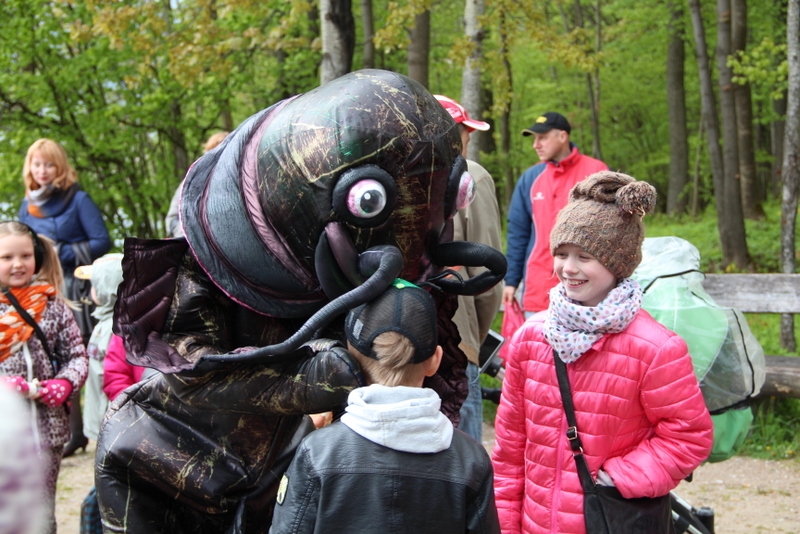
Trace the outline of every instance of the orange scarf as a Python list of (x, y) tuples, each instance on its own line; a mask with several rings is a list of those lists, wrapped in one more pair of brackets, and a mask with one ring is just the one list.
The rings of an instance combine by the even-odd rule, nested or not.
[[(3, 293), (0, 293), (0, 303), (8, 304), (9, 308), (0, 318), (0, 363), (18, 351), (34, 332), (33, 328), (24, 320)], [(56, 295), (56, 290), (52, 285), (42, 282), (35, 282), (21, 288), (11, 288), (10, 291), (20, 304), (31, 316), (37, 322), (42, 318), (49, 298)]]

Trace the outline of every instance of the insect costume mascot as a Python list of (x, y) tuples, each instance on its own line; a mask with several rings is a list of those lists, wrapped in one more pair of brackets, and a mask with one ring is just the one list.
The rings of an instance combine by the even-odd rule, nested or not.
[[(267, 533), (280, 479), (309, 423), (303, 414), (344, 409), (349, 391), (363, 384), (359, 367), (344, 348), (343, 322), (347, 311), (380, 295), (398, 276), (429, 289), (437, 302), (439, 338), (446, 354), (439, 372), (426, 383), (442, 396), (442, 411), (457, 424), (459, 407), (467, 395), (466, 358), (458, 349), (459, 335), (451, 320), (459, 294), (480, 294), (504, 278), (506, 264), (501, 252), (479, 244), (452, 241), (452, 215), (470, 202), (474, 188), (462, 157), (459, 132), (449, 114), (425, 88), (407, 77), (389, 71), (365, 70), (351, 73), (307, 93), (280, 102), (244, 121), (220, 146), (201, 157), (188, 172), (182, 189), (180, 215), (186, 239), (152, 240), (128, 239), (125, 244), (124, 275), (116, 310), (115, 331), (124, 338), (130, 362), (162, 372), (127, 389), (109, 408), (96, 449), (96, 482), (105, 532), (141, 533)], [(460, 265), (485, 266), (487, 271), (465, 282), (446, 268)]]

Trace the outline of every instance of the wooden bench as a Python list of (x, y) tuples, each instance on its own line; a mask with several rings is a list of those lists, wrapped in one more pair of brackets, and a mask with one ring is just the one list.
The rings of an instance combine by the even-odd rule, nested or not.
[[(703, 286), (710, 296), (721, 306), (732, 307), (748, 313), (800, 314), (800, 274), (707, 274), (703, 282)], [(800, 398), (800, 357), (766, 355), (766, 381), (760, 392), (760, 397), (772, 396)]]

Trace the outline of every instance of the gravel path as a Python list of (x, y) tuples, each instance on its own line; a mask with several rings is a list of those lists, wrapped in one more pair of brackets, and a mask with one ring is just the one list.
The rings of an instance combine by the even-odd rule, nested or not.
[[(726, 461), (714, 464), (706, 464), (698, 468), (691, 483), (683, 482), (676, 492), (695, 507), (708, 506), (714, 509), (717, 534), (743, 534), (766, 533), (800, 534), (800, 460), (761, 460), (743, 457), (735, 457)], [(93, 484), (94, 441), (85, 452), (63, 460), (57, 495), (58, 534), (79, 534), (80, 504)], [(490, 451), (494, 443), (494, 434), (492, 426), (484, 425), (484, 446)]]

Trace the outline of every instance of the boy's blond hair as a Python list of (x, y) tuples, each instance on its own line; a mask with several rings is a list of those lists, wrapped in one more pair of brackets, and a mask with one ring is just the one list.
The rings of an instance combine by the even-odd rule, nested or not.
[(379, 335), (374, 339), (372, 347), (378, 359), (363, 355), (348, 342), (350, 352), (355, 356), (361, 367), (368, 385), (375, 383), (390, 387), (405, 385), (413, 386), (424, 380), (426, 371), (426, 362), (412, 363), (415, 348), (407, 337), (397, 332), (389, 331)]
[(23, 168), (23, 177), (26, 188), (31, 191), (39, 189), (40, 185), (34, 180), (31, 170), (33, 157), (38, 154), (43, 158), (55, 165), (57, 170), (55, 178), (52, 183), (55, 188), (63, 190), (67, 189), (77, 182), (77, 173), (68, 160), (67, 154), (64, 148), (58, 143), (49, 139), (43, 138), (34, 142), (28, 149)]

